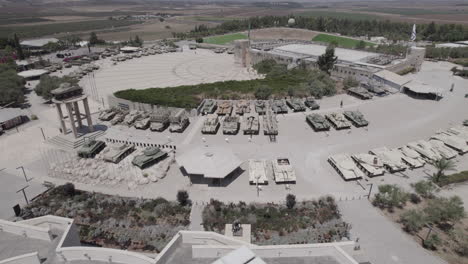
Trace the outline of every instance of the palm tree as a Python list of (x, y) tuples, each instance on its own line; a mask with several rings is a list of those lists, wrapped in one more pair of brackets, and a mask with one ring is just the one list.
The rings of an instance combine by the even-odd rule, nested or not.
[(443, 158), (434, 161), (430, 163), (437, 169), (437, 172), (433, 175), (432, 180), (436, 183), (440, 182), (441, 178), (445, 177), (445, 172), (447, 171), (454, 170), (456, 167), (455, 162), (454, 164), (453, 160), (448, 160), (444, 158)]

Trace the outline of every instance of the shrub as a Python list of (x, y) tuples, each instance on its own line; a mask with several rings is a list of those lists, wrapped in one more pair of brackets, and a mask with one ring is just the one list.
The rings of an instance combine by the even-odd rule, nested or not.
[(288, 209), (290, 209), (294, 208), (294, 207), (296, 203), (296, 199), (295, 195), (291, 194), (288, 194), (286, 197), (286, 205)]
[(441, 243), (442, 242), (438, 235), (434, 234), (433, 234), (429, 236), (429, 238), (424, 240), (423, 242), (423, 246), (428, 249), (435, 250)]
[(359, 86), (360, 83), (353, 77), (349, 76), (350, 77), (345, 78), (343, 82), (344, 88), (347, 89), (352, 87), (356, 87)]
[(465, 238), (465, 240), (460, 242), (458, 246), (455, 251), (461, 256), (466, 257), (468, 257), (468, 239)]
[(189, 200), (189, 196), (187, 191), (183, 190), (179, 190), (177, 194), (177, 200), (181, 206), (184, 206), (188, 204)]
[(386, 208), (391, 210), (395, 207), (399, 207), (402, 208), (406, 203), (409, 197), (409, 194), (405, 192), (400, 188), (395, 185), (384, 184), (379, 186), (379, 193), (376, 194), (372, 204), (381, 208)]
[(468, 171), (464, 171), (450, 175), (447, 176), (441, 179), (437, 184), (442, 187), (450, 184), (459, 183), (463, 182), (468, 181)]
[(30, 120), (38, 120), (38, 119), (37, 115), (33, 114), (32, 114), (30, 118), (32, 119)]
[(415, 233), (421, 230), (427, 222), (425, 217), (422, 213), (417, 211), (418, 210), (409, 210), (407, 211), (401, 215), (400, 220), (404, 227), (404, 230), (409, 233)]
[(465, 213), (463, 205), (463, 201), (458, 196), (454, 196), (449, 198), (438, 198), (430, 200), (427, 207), (424, 210), (427, 216), (429, 221), (438, 224), (450, 224), (449, 222), (453, 223), (459, 221), (465, 217)]
[(415, 72), (416, 70), (415, 68), (411, 66), (412, 67), (408, 67), (399, 71), (398, 73), (397, 71), (397, 74), (402, 75), (406, 75), (406, 74)]
[(256, 99), (264, 100), (268, 99), (271, 95), (272, 93), (272, 89), (267, 86), (260, 86), (260, 87), (256, 89), (254, 94)]
[(414, 204), (419, 204), (421, 202), (421, 198), (416, 194), (415, 193), (411, 193), (410, 196), (410, 201)]
[(433, 198), (434, 196), (433, 192), (435, 191), (435, 187), (434, 186), (430, 181), (425, 181), (423, 180), (416, 183), (411, 184), (411, 186), (415, 189), (416, 193), (425, 198)]
[(67, 196), (74, 196), (76, 193), (75, 187), (73, 183), (67, 183), (63, 185), (63, 194)]
[(200, 37), (196, 39), (196, 42), (199, 43), (203, 43), (203, 38)]

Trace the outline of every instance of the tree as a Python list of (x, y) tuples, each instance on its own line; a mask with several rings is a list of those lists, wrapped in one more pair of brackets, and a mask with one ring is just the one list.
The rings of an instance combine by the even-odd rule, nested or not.
[(16, 33), (14, 35), (14, 40), (15, 46), (17, 53), (17, 55), (20, 60), (24, 60), (25, 59), (25, 55), (24, 54), (18, 37)]
[(10, 63), (0, 64), (0, 105), (12, 103), (24, 103), (24, 86), (25, 82), (23, 78), (17, 75), (16, 70), (16, 65), (14, 63)]
[(427, 222), (426, 218), (425, 218), (424, 214), (416, 210), (412, 209), (407, 211), (401, 215), (400, 220), (404, 227), (404, 230), (409, 233), (415, 233), (421, 230)]
[(362, 40), (358, 42), (355, 47), (357, 49), (362, 50), (366, 48), (366, 42)]
[(398, 207), (402, 208), (405, 205), (409, 198), (409, 194), (405, 192), (400, 188), (395, 185), (384, 184), (386, 185), (380, 185), (378, 189), (379, 189), (379, 193), (376, 194), (372, 204), (381, 208), (387, 208), (391, 211), (394, 207)]
[(98, 38), (97, 34), (95, 32), (91, 32), (90, 35), (89, 41), (89, 45), (90, 45), (93, 46), (91, 45), (101, 44), (105, 43), (105, 41)]
[(418, 194), (425, 198), (433, 198), (434, 196), (433, 192), (435, 191), (435, 188), (432, 182), (422, 180), (412, 184), (411, 185), (415, 190)]
[(67, 196), (74, 196), (76, 193), (75, 187), (73, 183), (68, 183), (64, 184), (62, 188), (63, 188), (63, 194)]
[(69, 83), (72, 85), (77, 85), (78, 81), (79, 80), (66, 76), (62, 77), (52, 76), (46, 75), (41, 75), (39, 84), (35, 87), (34, 92), (35, 90), (36, 94), (42, 97), (46, 100), (50, 100), (53, 96), (51, 93), (52, 90), (59, 88), (60, 84), (65, 83)]
[(296, 199), (295, 195), (291, 194), (288, 194), (286, 197), (286, 205), (288, 209), (290, 209), (294, 208), (294, 207), (296, 203)]
[(133, 43), (135, 46), (142, 47), (143, 45), (143, 40), (141, 39), (140, 38), (138, 35), (136, 35), (134, 41), (133, 39)]
[(317, 64), (319, 68), (319, 69), (325, 72), (329, 75), (337, 60), (337, 58), (335, 55), (335, 50), (334, 46), (330, 45), (326, 49), (325, 53), (318, 57)]
[(432, 180), (436, 183), (439, 183), (442, 179), (446, 177), (445, 172), (447, 171), (454, 170), (456, 166), (455, 167), (455, 163), (451, 160), (448, 160), (444, 158), (437, 160), (430, 163), (437, 169), (437, 172), (432, 176)]
[(181, 206), (184, 206), (188, 204), (189, 202), (189, 196), (187, 191), (183, 190), (179, 190), (177, 194), (177, 200)]
[(262, 85), (255, 90), (254, 94), (256, 98), (256, 99), (265, 100), (269, 98), (272, 93), (272, 89), (269, 87), (265, 85)]
[(465, 213), (463, 205), (463, 201), (458, 196), (454, 196), (449, 198), (438, 198), (430, 200), (427, 207), (423, 210), (426, 214), (429, 221), (436, 224), (445, 224), (454, 223), (459, 221), (465, 217)]
[(200, 38), (196, 38), (196, 42), (199, 43), (203, 43), (204, 39), (203, 41), (203, 38), (199, 37)]

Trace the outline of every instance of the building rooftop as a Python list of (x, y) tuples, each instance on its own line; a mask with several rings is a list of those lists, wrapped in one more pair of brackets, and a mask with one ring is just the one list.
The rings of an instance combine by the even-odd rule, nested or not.
[[(290, 44), (275, 48), (274, 51), (282, 51), (294, 53), (299, 54), (306, 56), (310, 56), (317, 57), (325, 53), (327, 46), (315, 44)], [(335, 48), (335, 54), (338, 58), (338, 60), (350, 62), (358, 62), (362, 61), (366, 58), (374, 56), (378, 56), (379, 54), (363, 51), (339, 48)]]
[(18, 75), (24, 78), (30, 78), (39, 77), (49, 72), (47, 70), (37, 69), (33, 69), (35, 70), (30, 70), (19, 72)]
[(40, 38), (42, 39), (25, 40), (20, 42), (20, 45), (30, 47), (40, 48), (47, 44), (47, 43), (51, 42), (55, 43), (59, 41), (58, 39), (54, 38)]
[(410, 81), (408, 77), (402, 76), (393, 72), (387, 70), (384, 70), (374, 73), (374, 75), (385, 80), (387, 80), (401, 86), (409, 82)]
[(5, 232), (0, 232), (0, 262), (5, 259), (6, 259), (29, 253), (35, 252), (39, 252), (39, 256), (45, 256), (49, 250), (52, 246), (52, 242), (50, 242), (38, 239), (29, 238), (22, 236)]

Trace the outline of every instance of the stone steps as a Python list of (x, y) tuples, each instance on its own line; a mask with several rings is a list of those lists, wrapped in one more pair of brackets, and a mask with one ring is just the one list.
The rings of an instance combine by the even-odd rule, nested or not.
[(100, 130), (93, 132), (82, 136), (76, 139), (72, 137), (63, 135), (61, 134), (52, 138), (47, 141), (48, 143), (66, 150), (73, 150), (83, 145), (85, 137), (88, 138), (95, 139), (100, 137), (104, 135), (106, 131)]

